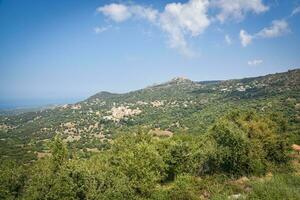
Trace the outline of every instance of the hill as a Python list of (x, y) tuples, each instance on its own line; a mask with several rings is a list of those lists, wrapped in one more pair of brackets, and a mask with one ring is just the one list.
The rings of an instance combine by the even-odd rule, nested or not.
[(143, 89), (122, 94), (115, 94), (107, 92), (101, 92), (94, 95), (81, 102), (55, 107), (49, 109), (10, 115), (0, 116), (0, 159), (16, 158), (27, 162), (47, 154), (48, 150), (47, 142), (57, 134), (67, 143), (70, 149), (87, 153), (99, 151), (108, 147), (113, 139), (120, 134), (133, 132), (141, 129), (146, 132), (153, 131), (158, 133), (169, 132), (173, 134), (187, 134), (200, 135), (206, 132), (211, 125), (227, 112), (233, 109), (254, 110), (265, 115), (280, 115), (287, 125), (292, 141), (299, 142), (300, 118), (300, 69), (258, 77), (222, 81), (206, 81), (198, 82), (180, 77), (161, 84), (150, 86)]

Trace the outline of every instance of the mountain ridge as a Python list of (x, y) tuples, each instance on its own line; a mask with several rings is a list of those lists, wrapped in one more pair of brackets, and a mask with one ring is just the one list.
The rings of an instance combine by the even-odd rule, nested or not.
[[(209, 127), (225, 113), (232, 109), (255, 110), (263, 114), (278, 113), (288, 120), (291, 125), (291, 132), (297, 134), (300, 129), (300, 68), (283, 73), (271, 74), (264, 76), (222, 81), (192, 81), (188, 79), (176, 78), (160, 84), (121, 94), (106, 92), (100, 92), (80, 102), (59, 106), (49, 109), (8, 116), (0, 116), (0, 142), (1, 158), (9, 156), (16, 157), (20, 159), (31, 160), (35, 158), (38, 152), (45, 154), (47, 141), (58, 134), (67, 142), (70, 147), (77, 149), (96, 149), (100, 150), (106, 147), (114, 137), (121, 133), (131, 133), (141, 129), (148, 131), (168, 131), (174, 134), (182, 133), (189, 134), (200, 134), (206, 132)], [(19, 152), (13, 154), (8, 152)]]
[(120, 95), (124, 95), (135, 92), (147, 89), (153, 89), (167, 86), (184, 84), (197, 84), (206, 85), (222, 83), (237, 81), (243, 80), (246, 81), (252, 81), (250, 80), (265, 78), (269, 76), (276, 76), (288, 73), (298, 73), (300, 72), (300, 68), (296, 68), (298, 69), (292, 69), (285, 72), (278, 72), (264, 75), (247, 77), (243, 78), (238, 78), (223, 80), (208, 80), (200, 81), (192, 80), (186, 77), (177, 76), (167, 81), (161, 82), (163, 83), (158, 83), (153, 85), (147, 86), (143, 88), (135, 90), (122, 93), (113, 93), (109, 91), (101, 91), (87, 98), (86, 100), (91, 98), (104, 97), (108, 98), (111, 97)]

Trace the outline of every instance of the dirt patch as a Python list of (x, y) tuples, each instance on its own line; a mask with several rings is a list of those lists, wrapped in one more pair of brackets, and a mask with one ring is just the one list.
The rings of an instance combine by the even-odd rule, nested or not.
[(101, 152), (96, 148), (87, 148), (85, 149), (89, 152)]
[(52, 153), (47, 152), (36, 152), (38, 160), (39, 159), (52, 155), (50, 154)]
[(150, 134), (154, 136), (161, 137), (172, 137), (174, 133), (170, 131), (166, 130), (154, 129), (155, 130), (150, 130), (149, 133)]
[(78, 141), (82, 138), (81, 137), (80, 135), (76, 136), (68, 136), (65, 140), (64, 138), (64, 142), (71, 142)]

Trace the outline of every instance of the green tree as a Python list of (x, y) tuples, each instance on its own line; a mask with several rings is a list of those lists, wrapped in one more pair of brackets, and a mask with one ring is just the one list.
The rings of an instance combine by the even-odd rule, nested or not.
[(53, 161), (54, 170), (57, 170), (60, 166), (64, 165), (63, 164), (67, 159), (68, 153), (66, 145), (63, 141), (59, 136), (56, 136), (52, 142), (50, 144), (50, 148), (52, 156), (51, 157), (52, 163)]
[(24, 188), (25, 183), (27, 179), (27, 175), (25, 167), (13, 161), (3, 161), (0, 165), (0, 199), (18, 199), (22, 195)]

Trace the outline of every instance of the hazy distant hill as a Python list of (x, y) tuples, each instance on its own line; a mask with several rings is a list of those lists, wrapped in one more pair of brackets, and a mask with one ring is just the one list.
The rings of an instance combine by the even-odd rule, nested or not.
[(295, 69), (287, 72), (258, 77), (223, 81), (207, 81), (197, 82), (184, 78), (175, 78), (167, 82), (124, 94), (115, 94), (107, 92), (100, 92), (77, 104), (71, 104), (33, 112), (20, 113), (16, 115), (0, 117), (0, 146), (1, 158), (12, 156), (28, 160), (33, 159), (37, 152), (43, 152), (47, 149), (45, 145), (48, 139), (52, 138), (55, 134), (60, 134), (69, 144), (70, 148), (76, 148), (85, 150), (105, 148), (118, 133), (130, 132), (134, 130), (142, 129), (146, 131), (160, 130), (174, 133), (201, 134), (220, 116), (232, 108), (247, 109), (254, 109), (263, 113), (277, 112), (281, 114), (288, 120), (291, 133), (299, 134), (300, 127), (299, 123), (300, 117), (300, 69)]

